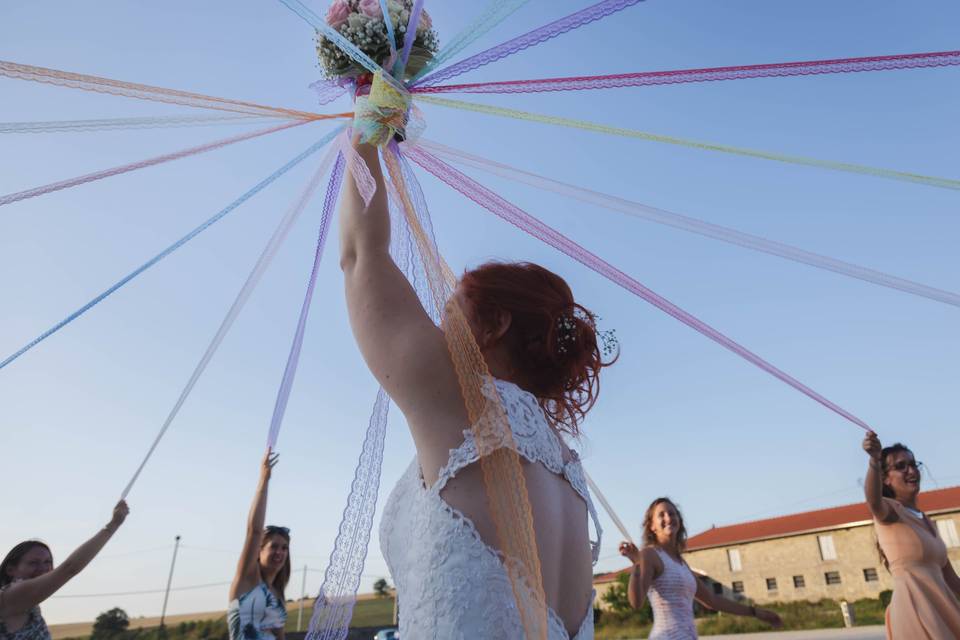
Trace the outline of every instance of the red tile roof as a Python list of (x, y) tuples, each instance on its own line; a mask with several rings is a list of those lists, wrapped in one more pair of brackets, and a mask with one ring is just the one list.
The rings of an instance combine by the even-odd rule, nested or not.
[[(715, 527), (689, 538), (687, 542), (687, 551), (691, 551), (758, 540), (782, 537), (820, 530), (832, 529), (871, 521), (871, 517), (865, 502), (853, 504), (720, 527)], [(954, 510), (960, 510), (960, 486), (921, 493), (918, 499), (918, 508), (927, 513)]]
[(624, 574), (630, 571), (631, 567), (627, 567), (617, 571), (596, 575), (593, 579), (593, 585), (615, 582), (620, 574)]

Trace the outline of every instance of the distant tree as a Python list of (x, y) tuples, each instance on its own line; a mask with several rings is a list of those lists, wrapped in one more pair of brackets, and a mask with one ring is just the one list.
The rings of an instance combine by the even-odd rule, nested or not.
[(628, 597), (628, 592), (629, 574), (625, 573), (617, 577), (617, 581), (602, 595), (602, 600), (609, 606), (610, 610), (619, 613), (625, 613), (632, 610)]
[(618, 576), (616, 582), (603, 594), (601, 599), (607, 604), (612, 612), (621, 614), (621, 618), (643, 624), (652, 621), (652, 611), (648, 600), (640, 610), (634, 610), (630, 604), (628, 596), (629, 573), (625, 573)]
[(114, 608), (102, 613), (97, 617), (92, 629), (91, 640), (102, 640), (113, 639), (124, 634), (129, 626), (129, 618), (127, 614), (122, 608)]
[(373, 588), (376, 595), (380, 597), (384, 597), (389, 595), (389, 586), (387, 580), (384, 578), (380, 578), (373, 584)]

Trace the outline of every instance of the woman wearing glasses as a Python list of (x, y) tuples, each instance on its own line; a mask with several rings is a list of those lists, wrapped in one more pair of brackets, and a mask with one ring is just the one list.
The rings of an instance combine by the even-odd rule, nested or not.
[(929, 518), (917, 508), (917, 499), (920, 489), (920, 466), (910, 449), (899, 443), (883, 448), (876, 434), (869, 431), (862, 444), (870, 459), (864, 487), (867, 503), (873, 516), (879, 545), (884, 563), (892, 574), (894, 582), (893, 596), (886, 613), (887, 639), (923, 639), (960, 638), (960, 581), (949, 560), (945, 546)]
[(285, 623), (287, 617), (284, 592), (290, 578), (291, 566), (289, 555), (289, 529), (284, 527), (264, 526), (268, 486), (272, 469), (277, 461), (277, 455), (268, 450), (265, 454), (261, 464), (260, 478), (248, 518), (246, 536), (234, 579), (230, 587), (227, 617), (230, 640), (283, 640)]

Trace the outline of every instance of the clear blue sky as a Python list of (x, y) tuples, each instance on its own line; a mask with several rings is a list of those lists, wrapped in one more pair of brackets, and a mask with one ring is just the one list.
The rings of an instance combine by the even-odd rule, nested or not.
[[(651, 307), (424, 177), (440, 246), (456, 270), (492, 257), (534, 260), (566, 276), (577, 296), (621, 338), (622, 357), (604, 376), (600, 399), (585, 427), (585, 464), (634, 532), (649, 500), (665, 493), (679, 501), (692, 533), (718, 524), (856, 500), (865, 463), (858, 429)], [(216, 328), (269, 234), (312, 170), (309, 162), (0, 374), (0, 442), (5, 480), (0, 549), (35, 535), (51, 542), (58, 560), (101, 526)], [(870, 422), (885, 440), (905, 440), (945, 486), (958, 482), (958, 309), (586, 206), (478, 174), (478, 178), (664, 295)], [(959, 290), (957, 193), (934, 188), (560, 129), (426, 106), (429, 137), (553, 177), (723, 224), (954, 291)], [(231, 578), (276, 391), (307, 278), (319, 215), (318, 201), (305, 214), (134, 490), (129, 521), (104, 552), (63, 595), (163, 588), (170, 549), (176, 533), (184, 540), (175, 586), (225, 582)], [(956, 68), (471, 99), (690, 138), (957, 178), (960, 89)], [(216, 152), (4, 207), (0, 212), (1, 354), (6, 355), (239, 195), (322, 134), (328, 125), (312, 125)], [(0, 4), (0, 59), (297, 108), (316, 108), (308, 84), (318, 78), (311, 28), (274, 0), (82, 4), (7, 0)], [(685, 68), (956, 49), (960, 8), (945, 0), (924, 3), (653, 0), (461, 78), (467, 81)], [(267, 520), (293, 528), (293, 564), (321, 571), (331, 548), (376, 388), (349, 335), (335, 256), (327, 254), (281, 441)], [(228, 136), (249, 124), (158, 130), (4, 136), (0, 150), (0, 194)], [(0, 78), (0, 121), (25, 121), (183, 114), (194, 110)], [(115, 605), (134, 615), (159, 613), (162, 595), (50, 600), (43, 608), (51, 623), (89, 619)], [(584, 0), (534, 1), (469, 50), (474, 52), (587, 4)], [(401, 418), (392, 414), (381, 491), (382, 501), (414, 453)], [(467, 23), (480, 2), (426, 2), (443, 42)], [(169, 608), (173, 613), (224, 608), (225, 586), (174, 593)], [(616, 529), (607, 523), (600, 570), (618, 568)], [(386, 570), (374, 535), (363, 588)], [(322, 574), (311, 571), (307, 587), (315, 592)]]

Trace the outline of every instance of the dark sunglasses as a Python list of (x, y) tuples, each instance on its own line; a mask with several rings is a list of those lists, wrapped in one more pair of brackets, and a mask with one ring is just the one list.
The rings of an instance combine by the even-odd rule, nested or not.
[(904, 472), (909, 468), (913, 468), (914, 470), (919, 471), (923, 468), (923, 463), (915, 461), (906, 461), (902, 460), (891, 466), (891, 469), (900, 472)]
[(284, 527), (272, 525), (267, 525), (265, 528), (265, 534), (273, 534), (278, 533), (284, 535), (285, 537), (289, 537), (290, 531), (289, 527)]

